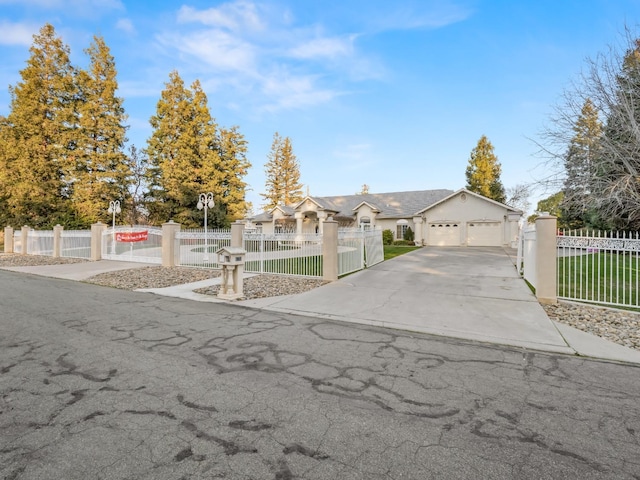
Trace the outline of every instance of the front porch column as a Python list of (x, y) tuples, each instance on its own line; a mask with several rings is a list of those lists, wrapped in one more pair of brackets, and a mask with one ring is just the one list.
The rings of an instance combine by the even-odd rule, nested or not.
[(296, 225), (296, 234), (300, 235), (301, 234), (303, 233), (303, 224), (304, 214), (301, 212), (297, 212), (295, 213)]
[(327, 218), (327, 213), (325, 212), (317, 212), (318, 222), (318, 232), (321, 236), (322, 235), (324, 230), (324, 225), (323, 225)]
[(423, 245), (423, 218), (420, 216), (416, 217), (413, 217), (414, 227), (414, 243), (417, 245)]

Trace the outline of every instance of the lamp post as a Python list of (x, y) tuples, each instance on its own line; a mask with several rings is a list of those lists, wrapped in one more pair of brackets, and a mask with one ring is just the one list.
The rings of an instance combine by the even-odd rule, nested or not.
[(205, 243), (203, 261), (207, 262), (209, 260), (208, 253), (207, 230), (207, 216), (208, 208), (213, 208), (214, 206), (213, 193), (210, 192), (206, 193), (200, 193), (197, 205), (198, 210), (202, 210), (204, 207), (204, 223)]
[(115, 247), (116, 242), (115, 239), (115, 215), (121, 213), (121, 208), (119, 199), (114, 201), (110, 201), (109, 204), (108, 213), (113, 214), (112, 227), (112, 253), (114, 256), (116, 252)]

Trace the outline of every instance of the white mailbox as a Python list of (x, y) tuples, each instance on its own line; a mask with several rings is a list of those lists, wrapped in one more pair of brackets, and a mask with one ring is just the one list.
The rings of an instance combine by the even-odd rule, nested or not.
[(243, 274), (246, 251), (239, 247), (222, 247), (216, 251), (219, 266), (222, 270), (221, 283), (218, 297), (227, 300), (235, 300), (243, 297)]

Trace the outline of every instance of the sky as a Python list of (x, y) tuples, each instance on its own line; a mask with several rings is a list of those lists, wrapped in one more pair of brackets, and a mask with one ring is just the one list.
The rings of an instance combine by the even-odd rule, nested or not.
[[(108, 0), (0, 0), (0, 116), (10, 113), (9, 87), (18, 83), (36, 33), (48, 22), (71, 50), (72, 63), (83, 68), (89, 64), (84, 51), (96, 35), (103, 37), (115, 58), (119, 85), (118, 95), (124, 99), (130, 143), (143, 150), (151, 133), (149, 121), (171, 71), (177, 70), (187, 86), (198, 79), (208, 97), (210, 112), (220, 127), (238, 126), (248, 144), (249, 173), (247, 199), (253, 203), (255, 212), (261, 211), (265, 186), (264, 167), (275, 133), (289, 138), (299, 162), (304, 191), (316, 196), (357, 194), (365, 183), (371, 193), (434, 189), (458, 190), (466, 185), (465, 172), (471, 152), (482, 135), (489, 137), (502, 168), (501, 180), (507, 189), (520, 184), (533, 184), (545, 176), (548, 168), (539, 154), (541, 135), (562, 95), (590, 59), (619, 42), (625, 26), (635, 30), (640, 20), (640, 0), (232, 0), (228, 1)], [(532, 193), (533, 211), (537, 200), (552, 193), (538, 188)]]

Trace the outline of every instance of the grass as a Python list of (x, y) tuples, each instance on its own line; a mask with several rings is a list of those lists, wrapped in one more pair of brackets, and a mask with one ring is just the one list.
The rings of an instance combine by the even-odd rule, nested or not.
[(634, 254), (628, 255), (624, 253), (596, 252), (590, 254), (567, 257), (559, 257), (558, 262), (558, 295), (562, 297), (604, 304), (617, 304), (637, 307), (639, 299), (638, 294), (640, 288), (638, 270), (640, 266), (640, 257)]
[(422, 247), (413, 246), (391, 245), (384, 245), (384, 259), (385, 261), (400, 255), (407, 253)]
[[(323, 258), (320, 254), (315, 256), (297, 257), (281, 259), (265, 260), (263, 263), (263, 273), (275, 273), (295, 275), (301, 275), (322, 276), (323, 272)], [(245, 265), (245, 270), (257, 272), (260, 268), (260, 261), (247, 261)]]

